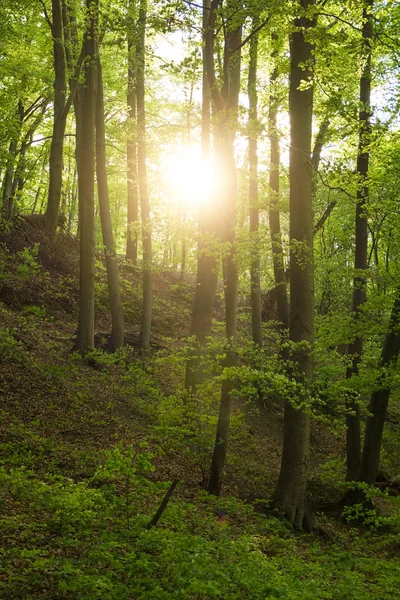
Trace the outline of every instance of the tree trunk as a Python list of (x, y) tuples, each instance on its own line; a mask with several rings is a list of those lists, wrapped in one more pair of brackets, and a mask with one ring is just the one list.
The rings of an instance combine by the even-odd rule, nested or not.
[(5, 220), (10, 220), (13, 212), (12, 192), (14, 168), (17, 155), (18, 142), (21, 132), (22, 124), (24, 116), (24, 108), (20, 99), (16, 113), (15, 127), (12, 132), (8, 155), (2, 187), (2, 215)]
[[(252, 331), (253, 342), (260, 347), (262, 346), (261, 292), (260, 281), (261, 268), (259, 242), (259, 218), (258, 195), (258, 139), (257, 72), (258, 34), (254, 34), (250, 40), (249, 59), (248, 89), (249, 107), (249, 133), (248, 142), (249, 164), (249, 195), (250, 217), (251, 257), (250, 277), (251, 283)], [(253, 31), (258, 27), (259, 20), (254, 17), (252, 25)]]
[[(380, 455), (383, 431), (390, 393), (390, 388), (385, 381), (385, 373), (383, 373), (380, 379), (380, 388), (373, 393), (371, 399), (368, 411), (369, 415), (367, 419), (359, 480), (371, 485), (375, 483), (379, 469)], [(400, 288), (398, 288), (392, 309), (389, 325), (388, 332), (385, 337), (384, 344), (382, 350), (380, 365), (383, 371), (395, 366), (400, 352), (400, 334), (399, 330), (400, 318)]]
[[(218, 264), (215, 250), (213, 250), (210, 238), (215, 237), (216, 233), (215, 213), (207, 205), (200, 206), (199, 221), (199, 240), (197, 260), (197, 273), (195, 295), (192, 312), (190, 335), (195, 337), (197, 346), (193, 351), (193, 355), (187, 363), (185, 377), (185, 389), (194, 393), (198, 385), (202, 383), (205, 376), (201, 365), (207, 339), (211, 335), (211, 331), (218, 277)], [(206, 53), (209, 47), (203, 46), (202, 112), (201, 134), (202, 138), (202, 153), (204, 162), (208, 162), (210, 155), (210, 128), (211, 122), (210, 108), (211, 98), (206, 66)], [(211, 0), (203, 0), (203, 36), (207, 41), (206, 34), (208, 25)]]
[[(278, 318), (282, 328), (287, 329), (289, 322), (289, 311), (286, 281), (283, 256), (283, 250), (280, 220), (279, 198), (280, 192), (280, 152), (279, 139), (277, 133), (277, 116), (279, 107), (279, 103), (274, 88), (278, 78), (278, 70), (276, 65), (271, 76), (271, 88), (269, 102), (269, 110), (268, 117), (270, 141), (270, 166), (269, 180), (270, 194), (269, 209), (268, 213), (273, 261), (274, 278), (277, 295)], [(277, 57), (274, 51), (275, 61)]]
[[(373, 4), (373, 0), (367, 0), (367, 4), (363, 11), (363, 28), (362, 32), (363, 44), (363, 70), (360, 83), (359, 143), (358, 148), (357, 167), (358, 183), (355, 228), (355, 252), (352, 311), (354, 316), (357, 332), (355, 339), (349, 344), (348, 354), (352, 356), (352, 364), (347, 368), (346, 379), (358, 376), (363, 350), (363, 338), (360, 330), (360, 319), (362, 315), (362, 308), (366, 301), (366, 271), (368, 264), (368, 225), (366, 211), (366, 206), (369, 194), (368, 181), (369, 152), (368, 147), (370, 141), (371, 125), (370, 99), (371, 95), (371, 76), (372, 38), (373, 32), (371, 11)], [(347, 431), (347, 466), (346, 481), (353, 481), (358, 479), (361, 461), (360, 406), (354, 394), (349, 394), (347, 401), (347, 413), (346, 417)]]
[[(227, 347), (225, 359), (225, 366), (229, 369), (237, 364), (236, 341), (237, 281), (236, 246), (236, 232), (237, 177), (234, 150), (234, 142), (238, 117), (238, 102), (240, 86), (240, 47), (242, 31), (242, 24), (236, 26), (228, 25), (225, 32), (224, 59), (224, 80), (221, 94), (214, 83), (212, 74), (209, 80), (215, 113), (216, 127), (216, 141), (217, 161), (222, 172), (223, 189), (221, 191), (223, 223), (222, 237), (224, 242), (228, 242), (229, 249), (224, 260), (226, 329)], [(221, 389), (221, 396), (216, 438), (210, 471), (209, 490), (211, 494), (219, 495), (221, 488), (228, 441), (232, 400), (233, 382), (230, 374), (223, 381)], [(237, 2), (227, 3), (228, 14), (237, 8)]]
[(110, 342), (111, 349), (115, 350), (123, 346), (124, 339), (124, 320), (121, 301), (118, 268), (113, 235), (110, 211), (107, 174), (105, 141), (104, 98), (102, 72), (100, 57), (98, 57), (97, 68), (97, 81), (96, 122), (96, 166), (99, 206), (105, 257), (112, 324)]
[(135, 227), (138, 221), (138, 205), (137, 158), (136, 123), (137, 116), (136, 113), (136, 54), (135, 31), (136, 25), (135, 21), (136, 5), (136, 0), (130, 0), (129, 4), (128, 23), (128, 89), (127, 96), (128, 118), (127, 159), (127, 206), (128, 212), (126, 258), (136, 265), (138, 243), (137, 234)]
[(52, 26), (55, 79), (54, 84), (54, 105), (53, 128), (50, 153), (49, 170), (49, 185), (48, 198), (46, 212), (46, 226), (50, 235), (54, 235), (56, 231), (61, 197), (62, 184), (63, 152), (64, 138), (68, 111), (65, 110), (66, 104), (67, 82), (67, 67), (64, 40), (63, 13), (61, 0), (52, 0)]
[[(276, 494), (276, 500), (293, 526), (300, 529), (309, 526), (306, 505), (306, 490), (309, 466), (310, 430), (310, 415), (295, 406), (299, 401), (306, 401), (309, 396), (313, 373), (313, 364), (311, 353), (314, 337), (314, 297), (312, 191), (311, 138), (313, 103), (313, 88), (311, 84), (306, 90), (299, 90), (300, 82), (311, 80), (312, 47), (305, 37), (314, 22), (302, 16), (295, 20), (295, 26), (300, 28), (292, 33), (289, 102), (291, 139), (290, 156), (290, 239), (291, 243), (290, 262), (290, 307), (289, 326), (290, 340), (295, 344), (303, 344), (293, 352), (293, 376), (297, 382), (297, 397), (286, 401), (284, 419), (284, 435), (281, 467)], [(313, 2), (309, 0), (300, 0), (301, 10), (306, 11)]]
[(96, 70), (98, 0), (86, 0), (87, 4), (88, 23), (84, 41), (84, 51), (85, 57), (84, 76), (85, 84), (82, 88), (82, 114), (81, 143), (79, 159), (79, 178), (78, 182), (79, 192), (80, 232), (80, 275), (78, 335), (75, 347), (83, 356), (94, 346), (94, 292), (95, 270), (95, 241), (94, 218), (95, 122), (97, 68)]
[(139, 345), (140, 349), (148, 349), (150, 345), (152, 309), (152, 234), (150, 208), (147, 181), (146, 152), (146, 127), (145, 104), (145, 32), (147, 16), (147, 0), (140, 0), (139, 15), (137, 27), (138, 31), (137, 53), (137, 124), (138, 138), (137, 142), (138, 160), (138, 178), (141, 210), (143, 255), (143, 301)]

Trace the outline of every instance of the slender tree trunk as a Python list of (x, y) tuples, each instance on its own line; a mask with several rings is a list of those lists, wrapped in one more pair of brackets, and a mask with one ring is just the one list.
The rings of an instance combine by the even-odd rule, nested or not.
[[(383, 431), (390, 393), (390, 386), (385, 380), (385, 374), (384, 372), (379, 382), (381, 387), (373, 393), (371, 399), (368, 411), (369, 415), (367, 419), (359, 480), (371, 485), (375, 483), (378, 474)], [(387, 369), (396, 365), (400, 350), (400, 333), (399, 329), (400, 321), (400, 287), (396, 291), (396, 296), (393, 305), (389, 325), (388, 332), (385, 337), (380, 363), (382, 370), (386, 371)]]
[[(81, 154), (82, 128), (82, 99), (83, 87), (77, 80), (77, 74), (74, 70), (78, 60), (79, 46), (78, 26), (74, 4), (67, 3), (63, 0), (63, 17), (66, 54), (68, 69), (71, 74), (69, 85), (71, 91), (76, 85), (76, 91), (73, 97), (73, 105), (75, 117), (75, 152), (77, 175), (78, 182), (81, 165), (79, 158)], [(78, 214), (77, 237), (80, 238), (80, 212), (78, 209)], [(72, 225), (72, 215), (69, 220)]]
[(277, 97), (274, 88), (278, 78), (278, 70), (276, 65), (271, 76), (271, 89), (269, 101), (269, 111), (268, 115), (270, 142), (270, 162), (271, 164), (269, 176), (270, 197), (268, 213), (273, 261), (274, 279), (277, 292), (277, 296), (278, 318), (282, 328), (287, 329), (289, 322), (289, 311), (286, 281), (284, 266), (282, 238), (281, 232), (280, 219), (279, 199), (280, 191), (280, 149), (277, 128), (277, 117), (279, 106)]
[[(196, 389), (204, 380), (204, 373), (201, 365), (207, 339), (211, 335), (211, 331), (218, 277), (218, 263), (216, 253), (210, 242), (210, 238), (216, 238), (215, 214), (205, 202), (200, 208), (199, 219), (199, 240), (197, 260), (197, 271), (195, 295), (192, 311), (190, 333), (196, 340), (197, 346), (194, 350), (193, 355), (186, 365), (185, 388), (194, 393)], [(202, 155), (205, 163), (210, 159), (211, 128), (211, 114), (210, 110), (211, 102), (210, 87), (207, 74), (206, 61), (206, 53), (209, 47), (204, 44), (203, 49), (202, 109), (202, 122), (201, 126), (202, 144)], [(206, 44), (210, 45), (210, 38), (207, 34), (211, 0), (203, 0), (203, 34)]]
[(138, 221), (138, 203), (139, 199), (137, 177), (137, 155), (136, 122), (137, 118), (136, 109), (136, 73), (137, 69), (136, 62), (137, 59), (136, 54), (135, 31), (136, 25), (135, 19), (136, 13), (136, 0), (130, 0), (129, 5), (128, 36), (128, 90), (127, 94), (128, 120), (127, 159), (127, 204), (128, 212), (127, 235), (126, 258), (136, 265), (138, 241), (135, 226)]
[[(313, 375), (313, 363), (311, 355), (311, 349), (314, 339), (314, 297), (312, 195), (311, 137), (313, 104), (313, 88), (311, 84), (306, 90), (299, 89), (301, 82), (311, 80), (312, 47), (306, 39), (306, 32), (315, 24), (306, 17), (296, 18), (295, 24), (298, 29), (292, 34), (289, 101), (291, 137), (290, 160), (290, 238), (291, 242), (290, 265), (290, 311), (289, 324), (290, 340), (295, 344), (303, 345), (293, 353), (293, 376), (298, 381), (297, 396), (285, 404), (283, 446), (281, 467), (276, 494), (276, 500), (293, 526), (300, 529), (309, 526), (306, 505), (306, 490), (309, 466), (310, 430), (310, 415), (298, 408), (293, 403), (307, 400)], [(300, 5), (305, 12), (313, 2), (309, 0), (301, 0)]]
[[(229, 24), (225, 32), (224, 61), (224, 80), (221, 95), (214, 84), (212, 72), (208, 71), (209, 80), (215, 112), (216, 122), (216, 142), (217, 160), (221, 169), (224, 183), (221, 191), (222, 205), (222, 212), (224, 216), (223, 231), (223, 240), (229, 244), (229, 250), (224, 260), (226, 329), (227, 346), (225, 360), (225, 366), (229, 369), (237, 364), (236, 341), (237, 281), (236, 246), (236, 232), (237, 177), (234, 150), (234, 142), (238, 117), (238, 102), (240, 86), (240, 63), (241, 53), (237, 49), (241, 46), (242, 24), (233, 27)], [(222, 381), (220, 406), (215, 443), (210, 470), (209, 490), (211, 494), (219, 495), (222, 486), (223, 472), (227, 450), (232, 402), (233, 381), (230, 375)], [(237, 8), (237, 2), (227, 3), (228, 15)]]
[[(366, 208), (369, 192), (368, 186), (369, 146), (371, 129), (370, 114), (372, 38), (373, 32), (371, 11), (373, 4), (373, 0), (367, 0), (366, 6), (363, 10), (363, 28), (362, 32), (363, 44), (363, 70), (360, 82), (359, 140), (357, 164), (358, 183), (357, 196), (355, 230), (355, 260), (354, 264), (355, 272), (353, 286), (353, 296), (352, 309), (357, 330), (356, 336), (348, 348), (348, 352), (352, 357), (352, 362), (345, 373), (348, 379), (358, 375), (363, 351), (363, 338), (360, 329), (360, 321), (362, 314), (362, 308), (366, 301), (366, 271), (368, 264), (368, 226)], [(354, 394), (350, 394), (347, 400), (347, 414), (346, 418), (347, 430), (347, 470), (346, 477), (347, 481), (358, 480), (361, 461), (361, 445), (360, 410), (359, 404)]]
[(46, 226), (50, 234), (54, 235), (56, 231), (61, 198), (62, 183), (63, 153), (64, 138), (68, 111), (65, 110), (66, 106), (67, 80), (67, 67), (64, 40), (63, 13), (61, 0), (52, 0), (52, 26), (55, 79), (54, 84), (54, 107), (53, 128), (50, 153), (49, 170), (49, 188), (47, 206), (45, 215), (46, 221)]
[(95, 271), (95, 240), (94, 217), (94, 182), (95, 160), (95, 118), (97, 71), (96, 67), (97, 59), (97, 26), (98, 0), (86, 0), (87, 4), (88, 23), (84, 41), (85, 64), (84, 71), (85, 84), (82, 88), (82, 113), (81, 143), (79, 159), (79, 182), (80, 240), (80, 277), (78, 335), (75, 347), (83, 355), (89, 351), (94, 345), (94, 293)]
[(124, 320), (121, 301), (118, 268), (113, 235), (110, 211), (106, 162), (105, 135), (104, 100), (102, 70), (100, 58), (98, 56), (97, 69), (97, 81), (96, 122), (96, 166), (99, 206), (105, 257), (112, 324), (110, 341), (111, 349), (115, 350), (121, 347), (124, 341)]
[[(250, 41), (248, 85), (249, 111), (249, 135), (248, 142), (249, 164), (249, 195), (250, 217), (251, 255), (251, 266), (250, 270), (251, 290), (252, 322), (252, 330), (253, 342), (260, 347), (262, 346), (261, 292), (260, 279), (261, 267), (259, 243), (259, 218), (258, 195), (258, 144), (257, 67), (258, 41), (258, 34), (254, 34)], [(258, 27), (259, 20), (254, 17), (252, 25), (253, 31)]]
[(17, 107), (15, 124), (15, 128), (12, 130), (7, 161), (2, 186), (2, 215), (6, 220), (10, 220), (12, 216), (13, 210), (12, 192), (14, 168), (18, 152), (18, 142), (21, 132), (22, 124), (24, 116), (24, 108), (20, 99)]
[(145, 32), (147, 16), (147, 0), (140, 0), (138, 24), (137, 61), (137, 123), (138, 139), (137, 143), (138, 159), (138, 178), (141, 210), (142, 226), (143, 261), (143, 301), (139, 345), (140, 349), (148, 349), (150, 345), (152, 309), (152, 233), (150, 209), (147, 181), (146, 152), (146, 127), (145, 104)]

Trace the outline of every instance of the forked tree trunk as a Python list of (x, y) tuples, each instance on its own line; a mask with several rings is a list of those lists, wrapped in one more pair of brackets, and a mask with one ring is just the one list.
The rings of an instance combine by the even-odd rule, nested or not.
[[(195, 394), (196, 388), (204, 381), (204, 371), (202, 367), (202, 359), (204, 355), (207, 338), (211, 335), (211, 331), (218, 277), (218, 263), (215, 250), (210, 243), (210, 238), (216, 237), (217, 230), (216, 217), (207, 202), (200, 207), (199, 220), (199, 240), (197, 262), (197, 270), (195, 296), (192, 311), (190, 334), (195, 338), (197, 346), (186, 366), (185, 381), (185, 389)], [(211, 98), (206, 66), (206, 53), (209, 47), (204, 44), (203, 49), (202, 111), (202, 149), (203, 161), (208, 162), (210, 155), (210, 108)], [(208, 27), (210, 0), (203, 0), (203, 34), (205, 41)], [(210, 44), (210, 37), (206, 43)]]
[[(207, 55), (207, 68), (214, 109), (215, 109), (217, 161), (222, 172), (223, 189), (221, 189), (223, 224), (222, 239), (230, 245), (224, 262), (226, 329), (226, 346), (225, 365), (228, 369), (237, 365), (236, 342), (237, 283), (236, 240), (235, 228), (236, 224), (237, 178), (234, 149), (234, 145), (238, 116), (238, 102), (240, 86), (240, 49), (242, 30), (242, 24), (228, 24), (225, 31), (224, 60), (224, 80), (221, 93), (215, 84), (213, 52)], [(208, 489), (211, 494), (219, 495), (222, 486), (223, 472), (228, 445), (232, 400), (233, 382), (230, 372), (222, 383), (219, 415), (217, 425), (216, 439), (211, 464), (209, 485)], [(227, 2), (227, 10), (230, 15), (238, 9), (237, 2)], [(213, 27), (212, 34), (214, 37), (215, 11), (211, 11), (210, 19)]]
[[(371, 133), (371, 114), (370, 109), (372, 40), (373, 32), (371, 11), (373, 4), (373, 0), (367, 0), (366, 6), (363, 10), (363, 28), (362, 32), (363, 44), (363, 68), (360, 85), (359, 142), (358, 146), (357, 169), (358, 180), (355, 229), (355, 253), (352, 309), (357, 330), (356, 336), (348, 348), (348, 352), (352, 357), (352, 362), (346, 373), (346, 379), (358, 376), (363, 350), (363, 338), (360, 328), (360, 321), (362, 314), (362, 308), (366, 301), (366, 270), (368, 266), (368, 224), (366, 212), (366, 208), (369, 192), (368, 183), (369, 151), (368, 147)], [(347, 431), (347, 464), (346, 481), (353, 481), (358, 479), (361, 462), (361, 441), (360, 406), (354, 394), (349, 394), (347, 401), (347, 413), (346, 417)]]
[[(286, 401), (284, 419), (284, 435), (281, 467), (275, 499), (292, 525), (300, 529), (309, 526), (306, 504), (306, 490), (309, 466), (310, 432), (310, 416), (293, 404), (308, 399), (313, 375), (313, 363), (311, 353), (311, 348), (314, 341), (314, 298), (312, 194), (311, 135), (312, 129), (313, 93), (312, 84), (305, 90), (298, 89), (302, 82), (311, 80), (312, 47), (305, 35), (315, 23), (302, 15), (295, 20), (296, 30), (292, 33), (289, 102), (291, 139), (290, 156), (290, 239), (291, 243), (290, 262), (290, 309), (289, 324), (290, 340), (295, 344), (307, 344), (293, 352), (293, 376), (298, 384), (296, 397)], [(313, 0), (301, 0), (300, 4), (302, 12), (307, 11)]]
[(128, 29), (127, 33), (128, 49), (128, 87), (127, 96), (128, 118), (127, 161), (127, 234), (126, 259), (131, 261), (136, 265), (137, 257), (138, 241), (135, 226), (138, 221), (138, 203), (139, 199), (137, 177), (137, 155), (136, 122), (137, 118), (136, 109), (136, 42), (136, 37), (135, 33), (136, 23), (136, 0), (130, 0), (128, 11)]
[(111, 349), (116, 350), (122, 346), (124, 341), (124, 320), (121, 301), (118, 268), (113, 235), (110, 211), (106, 162), (105, 135), (104, 100), (102, 69), (99, 56), (97, 63), (96, 118), (96, 166), (99, 206), (106, 265), (109, 297), (112, 323), (110, 342)]
[(140, 349), (148, 349), (150, 345), (152, 309), (152, 233), (150, 209), (147, 181), (146, 152), (146, 127), (145, 104), (145, 32), (147, 16), (147, 0), (140, 0), (139, 15), (137, 27), (137, 35), (138, 39), (137, 46), (137, 126), (138, 138), (137, 142), (138, 160), (138, 178), (141, 210), (143, 255), (143, 299), (139, 345)]
[[(259, 241), (259, 218), (258, 195), (258, 133), (257, 76), (258, 34), (254, 34), (250, 41), (249, 58), (248, 91), (249, 105), (249, 135), (248, 142), (249, 164), (249, 196), (251, 251), (251, 267), (250, 271), (251, 289), (251, 304), (252, 332), (253, 342), (258, 346), (262, 346), (261, 290), (260, 281), (261, 267)], [(254, 17), (252, 25), (253, 31), (257, 28), (259, 20)]]
[(97, 26), (98, 0), (87, 0), (88, 23), (84, 41), (84, 52), (85, 56), (84, 77), (85, 84), (82, 88), (82, 111), (81, 142), (79, 160), (79, 178), (78, 183), (79, 191), (80, 233), (80, 274), (78, 335), (75, 347), (83, 356), (94, 346), (94, 293), (95, 271), (95, 239), (94, 216), (94, 183), (95, 161), (95, 119), (97, 71), (96, 66), (97, 58)]
[[(277, 98), (275, 88), (278, 77), (278, 69), (276, 65), (271, 75), (271, 88), (269, 100), (269, 107), (268, 118), (270, 141), (270, 165), (269, 181), (270, 193), (269, 208), (268, 212), (275, 284), (277, 295), (278, 318), (280, 323), (281, 328), (287, 329), (289, 322), (289, 309), (284, 264), (282, 238), (280, 222), (280, 210), (279, 206), (280, 186), (280, 150), (277, 126), (277, 117), (279, 106), (279, 102)], [(274, 52), (275, 61), (277, 58), (277, 52)]]

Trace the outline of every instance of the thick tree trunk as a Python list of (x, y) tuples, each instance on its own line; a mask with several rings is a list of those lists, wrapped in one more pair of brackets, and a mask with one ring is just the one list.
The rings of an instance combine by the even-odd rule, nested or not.
[[(197, 273), (195, 295), (193, 306), (190, 333), (196, 340), (197, 347), (194, 349), (193, 356), (187, 361), (185, 379), (185, 389), (194, 393), (197, 386), (203, 382), (204, 374), (202, 367), (202, 356), (204, 356), (207, 338), (211, 335), (211, 331), (218, 277), (218, 263), (215, 251), (210, 244), (210, 238), (216, 236), (217, 228), (215, 221), (215, 215), (206, 204), (200, 207), (199, 220), (199, 241), (197, 261)], [(204, 45), (203, 50), (202, 112), (202, 155), (205, 162), (209, 160), (210, 154), (210, 131), (211, 119), (210, 108), (211, 98), (206, 66), (206, 53), (209, 49)], [(210, 0), (203, 0), (203, 34), (206, 40), (206, 33), (208, 28)]]
[(138, 203), (139, 199), (137, 177), (137, 156), (136, 123), (137, 118), (136, 111), (136, 57), (135, 26), (136, 0), (130, 0), (127, 38), (128, 38), (128, 89), (127, 96), (128, 118), (127, 159), (127, 209), (128, 213), (127, 226), (127, 234), (126, 259), (131, 261), (136, 265), (137, 257), (138, 241), (135, 226), (138, 221)]
[[(227, 347), (225, 359), (225, 365), (228, 369), (235, 366), (237, 361), (236, 346), (237, 279), (236, 248), (236, 232), (237, 177), (234, 150), (234, 142), (238, 117), (238, 102), (240, 86), (240, 47), (242, 31), (242, 24), (233, 27), (229, 24), (225, 32), (224, 61), (224, 80), (221, 94), (213, 83), (213, 74), (208, 69), (208, 73), (216, 122), (216, 143), (217, 159), (222, 173), (223, 187), (221, 191), (223, 223), (222, 239), (230, 245), (224, 263), (226, 328)], [(230, 375), (222, 382), (220, 406), (215, 443), (210, 472), (209, 489), (210, 494), (219, 495), (222, 486), (223, 472), (228, 445), (228, 441), (232, 400), (233, 383)], [(227, 4), (228, 14), (238, 9), (236, 1)]]
[(110, 345), (112, 350), (116, 350), (122, 346), (124, 341), (124, 320), (121, 301), (118, 268), (113, 235), (110, 211), (107, 174), (105, 142), (105, 126), (102, 69), (100, 59), (98, 56), (97, 69), (97, 81), (96, 122), (96, 167), (99, 205), (106, 266), (112, 326), (111, 330)]
[[(295, 20), (295, 26), (301, 28), (292, 33), (289, 102), (291, 137), (290, 160), (290, 239), (291, 243), (290, 264), (290, 309), (289, 324), (290, 340), (295, 344), (307, 344), (293, 353), (293, 376), (298, 382), (296, 398), (286, 402), (284, 418), (284, 435), (281, 467), (275, 499), (292, 525), (300, 529), (308, 526), (306, 504), (306, 489), (309, 466), (310, 428), (310, 415), (293, 405), (308, 398), (313, 375), (313, 363), (311, 355), (311, 348), (314, 341), (314, 284), (313, 259), (312, 181), (311, 140), (313, 101), (313, 88), (311, 84), (306, 90), (299, 90), (300, 83), (311, 79), (312, 48), (305, 36), (314, 23), (304, 16)], [(313, 2), (309, 0), (301, 0), (301, 9), (306, 10)]]
[[(383, 374), (379, 382), (381, 385), (379, 389), (373, 392), (368, 410), (369, 414), (367, 419), (359, 480), (371, 485), (375, 483), (378, 474), (383, 431), (390, 393), (390, 387), (385, 380), (385, 374)], [(399, 330), (400, 320), (400, 288), (396, 290), (396, 295), (392, 309), (389, 325), (388, 332), (385, 337), (380, 363), (382, 370), (386, 370), (391, 367), (395, 367), (400, 351), (400, 334)]]
[[(359, 331), (363, 305), (366, 301), (366, 271), (368, 264), (368, 226), (366, 208), (369, 192), (367, 177), (368, 177), (369, 155), (368, 145), (370, 140), (371, 126), (370, 100), (371, 96), (371, 73), (372, 39), (373, 32), (371, 10), (374, 0), (367, 0), (367, 6), (363, 10), (363, 28), (362, 32), (363, 44), (363, 70), (360, 82), (359, 138), (357, 166), (358, 183), (355, 228), (355, 254), (352, 310), (358, 331), (355, 338), (348, 348), (348, 352), (352, 357), (352, 363), (348, 368), (346, 374), (347, 379), (358, 375), (363, 351), (363, 334)], [(361, 442), (360, 409), (358, 401), (353, 394), (349, 394), (347, 401), (347, 414), (346, 418), (347, 430), (347, 466), (346, 481), (358, 480), (361, 461)]]
[[(250, 41), (248, 85), (249, 111), (249, 135), (248, 142), (249, 164), (249, 190), (250, 224), (251, 248), (251, 261), (250, 276), (251, 284), (252, 332), (253, 342), (258, 346), (262, 346), (261, 292), (260, 280), (261, 268), (259, 241), (259, 218), (258, 195), (258, 138), (257, 71), (258, 34), (254, 34)], [(257, 28), (259, 19), (255, 18), (252, 24), (253, 31)]]
[(145, 104), (145, 31), (147, 16), (147, 0), (140, 0), (138, 24), (137, 61), (137, 124), (138, 138), (137, 142), (138, 160), (138, 178), (141, 210), (143, 255), (143, 301), (139, 345), (140, 349), (148, 349), (150, 345), (152, 309), (152, 233), (150, 209), (147, 181), (146, 152), (146, 127)]
[(269, 110), (268, 117), (270, 141), (270, 164), (271, 164), (269, 176), (270, 197), (268, 213), (273, 261), (275, 288), (276, 286), (277, 296), (278, 318), (282, 328), (287, 329), (289, 322), (289, 310), (283, 254), (283, 250), (280, 220), (279, 198), (280, 192), (280, 149), (277, 128), (277, 116), (279, 107), (278, 102), (274, 88), (278, 78), (278, 70), (275, 66), (271, 76), (271, 91), (269, 101)]
[(94, 217), (94, 187), (95, 155), (95, 119), (97, 71), (96, 67), (97, 57), (97, 26), (98, 0), (87, 0), (88, 23), (84, 41), (85, 64), (84, 71), (85, 84), (82, 88), (82, 108), (81, 143), (79, 159), (79, 181), (80, 241), (80, 277), (78, 335), (75, 347), (83, 356), (94, 346), (94, 292), (95, 270), (95, 240)]
[(53, 48), (55, 79), (54, 84), (54, 105), (53, 128), (50, 153), (49, 170), (49, 185), (48, 198), (46, 212), (46, 226), (50, 235), (54, 235), (56, 231), (61, 197), (62, 184), (63, 152), (64, 138), (68, 111), (65, 110), (66, 106), (67, 80), (67, 67), (64, 40), (63, 13), (61, 0), (52, 0), (52, 22)]

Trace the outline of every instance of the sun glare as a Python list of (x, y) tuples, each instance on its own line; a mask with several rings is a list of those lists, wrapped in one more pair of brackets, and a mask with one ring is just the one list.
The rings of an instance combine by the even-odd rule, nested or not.
[(170, 154), (165, 156), (163, 162), (164, 175), (168, 188), (171, 203), (181, 206), (185, 206), (188, 210), (196, 210), (204, 203), (210, 202), (211, 194), (215, 190), (218, 183), (217, 171), (211, 161), (206, 162), (202, 155), (201, 148), (196, 146), (184, 146), (177, 149)]

